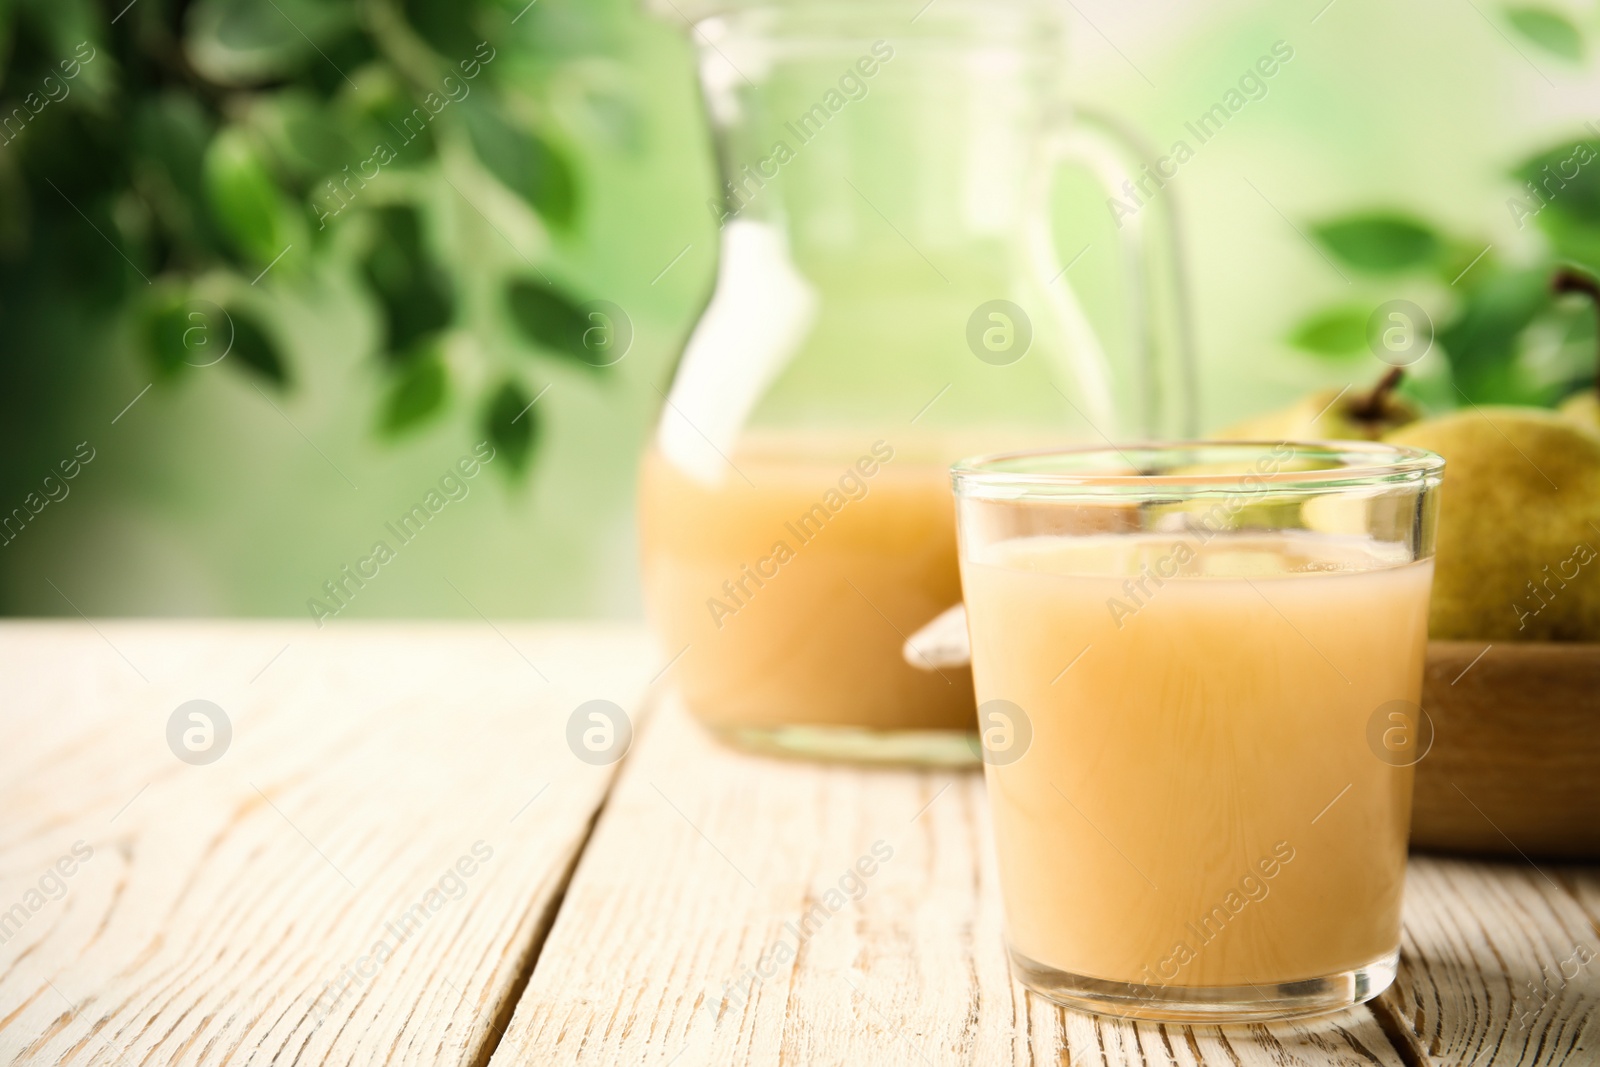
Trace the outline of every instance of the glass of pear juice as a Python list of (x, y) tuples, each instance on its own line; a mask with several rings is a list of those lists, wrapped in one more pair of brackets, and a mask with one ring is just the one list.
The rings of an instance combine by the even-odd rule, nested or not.
[(960, 562), (982, 747), (1011, 962), (1021, 982), (1057, 1003), (1101, 1013), (1165, 1021), (1231, 1023), (1318, 1014), (1366, 1001), (1384, 990), (1396, 974), (1413, 770), (1430, 738), (1420, 706), (1437, 496), (1444, 460), (1423, 450), (1343, 442), (1318, 444), (1197, 443), (1005, 454), (961, 462), (953, 468)]

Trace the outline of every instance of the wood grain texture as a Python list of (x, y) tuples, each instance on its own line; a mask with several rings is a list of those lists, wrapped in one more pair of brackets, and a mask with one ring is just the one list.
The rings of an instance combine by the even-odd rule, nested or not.
[[(751, 758), (717, 745), (670, 703), (646, 723), (621, 772), (580, 762), (567, 747), (567, 719), (579, 702), (602, 697), (636, 710), (653, 662), (634, 629), (468, 625), (382, 625), (31, 623), (0, 627), (0, 1062), (87, 1064), (437, 1063), (442, 1064), (943, 1064), (1516, 1065), (1600, 1065), (1600, 873), (1593, 868), (1414, 857), (1409, 875), (1401, 978), (1377, 1004), (1311, 1023), (1220, 1029), (1121, 1023), (1064, 1011), (1020, 989), (1007, 970), (981, 776), (870, 769)], [(194, 697), (215, 701), (230, 715), (234, 738), (221, 760), (198, 767), (178, 760), (165, 739), (171, 711)]]
[(1416, 1036), (1412, 1046), (1431, 1063), (1533, 1067), (1600, 1064), (1600, 873), (1590, 869), (1518, 862), (1493, 864), (1414, 856), (1408, 874), (1400, 975), (1380, 1003)]
[[(615, 769), (580, 763), (565, 744), (567, 718), (578, 702), (601, 697), (634, 708), (651, 669), (645, 640), (633, 629), (474, 624), (374, 625), (71, 622), (0, 625), (0, 729), (0, 1061), (51, 1064), (479, 1063), (486, 1060)], [(214, 700), (232, 720), (233, 740), (222, 758), (204, 767), (181, 762), (167, 746), (167, 719), (180, 702)]]
[(1428, 647), (1422, 704), (1434, 722), (1433, 747), (1417, 766), (1411, 841), (1417, 847), (1515, 857), (1520, 853), (1600, 860), (1600, 645), (1586, 644), (1430, 641)]
[[(809, 765), (739, 755), (717, 745), (669, 701), (655, 716), (624, 767), (493, 1063), (497, 1067), (519, 1064), (822, 1064), (923, 1065), (970, 1064), (1400, 1065), (1405, 1063), (1367, 1008), (1311, 1023), (1218, 1030), (1117, 1022), (1064, 1011), (1022, 990), (1008, 975), (981, 776)], [(862, 857), (878, 858), (869, 875), (842, 882)]]

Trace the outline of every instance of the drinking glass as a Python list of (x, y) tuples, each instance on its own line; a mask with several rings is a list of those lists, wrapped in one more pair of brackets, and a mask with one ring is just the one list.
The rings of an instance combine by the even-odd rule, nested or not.
[(1413, 770), (1432, 738), (1420, 701), (1441, 458), (1429, 452), (1372, 443), (1184, 443), (1013, 453), (965, 461), (954, 466), (960, 560), (982, 744), (1012, 965), (1021, 982), (1054, 1001), (1098, 1012), (1161, 1020), (1231, 1022), (1312, 1014), (1369, 1000), (1393, 981), (1397, 962)]

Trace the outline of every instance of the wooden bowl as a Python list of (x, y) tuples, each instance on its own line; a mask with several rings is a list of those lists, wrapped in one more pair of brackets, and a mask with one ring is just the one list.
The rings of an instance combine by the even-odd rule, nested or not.
[(1422, 703), (1435, 728), (1432, 747), (1417, 765), (1411, 843), (1418, 849), (1585, 859), (1600, 858), (1600, 644), (1429, 641)]

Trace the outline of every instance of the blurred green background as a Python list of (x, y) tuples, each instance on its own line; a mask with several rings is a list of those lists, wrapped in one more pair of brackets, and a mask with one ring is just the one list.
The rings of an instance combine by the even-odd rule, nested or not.
[[(638, 613), (632, 479), (682, 342), (710, 291), (716, 256), (713, 171), (684, 5), (655, 14), (615, 0), (194, 0), (9, 0), (0, 12), (0, 510), (22, 509), (0, 547), (0, 608), (11, 614), (305, 615), (307, 603), (432, 490), (450, 500), (340, 615), (614, 616)], [(1366, 349), (1366, 317), (1384, 300), (1411, 299), (1435, 319), (1438, 340), (1406, 387), (1430, 408), (1498, 401), (1552, 404), (1594, 378), (1594, 313), (1580, 300), (1550, 298), (1546, 279), (1557, 261), (1600, 268), (1600, 86), (1587, 59), (1600, 41), (1600, 13), (1576, 6), (1388, 5), (1372, 0), (1199, 4), (1080, 2), (1063, 6), (1075, 37), (1060, 63), (1076, 99), (1124, 118), (1163, 151), (1279, 40), (1294, 56), (1163, 191), (1181, 210), (1207, 428), (1324, 387), (1371, 381), (1383, 367)], [(602, 300), (618, 360), (598, 359), (586, 330)], [(471, 477), (448, 473), (485, 441), (496, 458)]]

